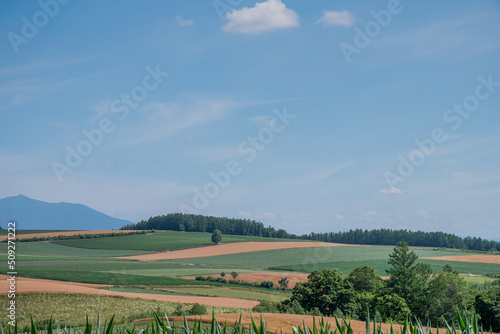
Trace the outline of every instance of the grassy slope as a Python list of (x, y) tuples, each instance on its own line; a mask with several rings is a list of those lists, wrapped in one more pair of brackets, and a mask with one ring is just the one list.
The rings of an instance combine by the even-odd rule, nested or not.
[[(84, 249), (72, 247), (68, 247), (48, 242), (16, 242), (16, 251), (18, 255), (24, 255), (53, 256), (66, 256), (89, 257), (104, 257), (121, 256), (145, 254), (151, 253), (151, 251), (127, 250), (118, 250), (109, 249), (105, 250), (93, 249)], [(0, 243), (0, 249), (6, 250), (8, 246), (7, 243)]]
[[(236, 297), (243, 297), (250, 292), (247, 288), (232, 290), (219, 290), (228, 285), (186, 280), (174, 276), (192, 276), (234, 271), (239, 272), (268, 271), (270, 267), (284, 271), (293, 271), (310, 272), (315, 269), (338, 268), (347, 274), (358, 265), (365, 264), (373, 266), (381, 275), (385, 275), (388, 257), (393, 248), (380, 246), (368, 247), (343, 247), (292, 249), (259, 252), (179, 260), (164, 262), (143, 262), (113, 259), (108, 256), (142, 253), (136, 250), (130, 251), (125, 248), (146, 248), (159, 250), (197, 247), (210, 242), (210, 233), (162, 232), (149, 235), (142, 235), (97, 239), (70, 240), (61, 242), (81, 246), (79, 248), (43, 242), (31, 243), (17, 243), (18, 268), (19, 276), (23, 276), (71, 281), (130, 286), (183, 286), (182, 290), (176, 290), (177, 293), (196, 293), (200, 291), (198, 287), (209, 285), (216, 287), (217, 294), (229, 293)], [(453, 267), (463, 273), (483, 274), (488, 272), (500, 274), (499, 265), (457, 262), (452, 262)], [(415, 249), (419, 257), (454, 255), (459, 255), (459, 252), (434, 251), (427, 249)], [(249, 241), (278, 241), (273, 239), (236, 236), (225, 236), (224, 242)], [(422, 260), (431, 264), (438, 273), (446, 262), (434, 260)], [(99, 245), (107, 245), (107, 249), (92, 249)], [(0, 259), (7, 256), (4, 249), (0, 254)], [(267, 298), (280, 298), (278, 293)]]
[[(385, 269), (389, 268), (387, 262), (393, 247), (371, 246), (373, 247), (345, 247), (323, 248), (313, 248), (278, 250), (211, 257), (176, 260), (171, 262), (187, 262), (195, 264), (220, 265), (249, 268), (270, 268), (278, 270), (306, 272), (325, 269), (337, 268), (347, 274), (357, 266), (363, 264), (367, 264), (375, 268), (381, 276), (385, 276)], [(462, 273), (473, 273), (477, 274), (494, 273), (500, 274), (500, 266), (493, 264), (454, 262), (450, 262), (455, 269)], [(414, 249), (420, 257), (442, 256), (451, 255), (446, 251), (437, 251), (426, 249)], [(420, 260), (430, 264), (438, 273), (446, 262), (435, 260)], [(454, 255), (463, 254), (454, 251)]]
[[(157, 251), (176, 250), (203, 246), (211, 243), (211, 233), (193, 232), (157, 232), (153, 234), (124, 236), (106, 238), (86, 239), (78, 239), (54, 241), (56, 244), (74, 247), (82, 248), (126, 250), (146, 250)], [(266, 242), (273, 241), (298, 241), (296, 240), (289, 240), (247, 236), (240, 236), (224, 235), (222, 242), (227, 243), (253, 241), (262, 241)]]

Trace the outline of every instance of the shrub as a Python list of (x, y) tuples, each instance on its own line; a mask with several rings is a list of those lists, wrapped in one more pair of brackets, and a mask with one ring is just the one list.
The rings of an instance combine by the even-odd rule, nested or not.
[(207, 310), (206, 306), (195, 303), (189, 311), (189, 314), (192, 315), (203, 315), (207, 314)]

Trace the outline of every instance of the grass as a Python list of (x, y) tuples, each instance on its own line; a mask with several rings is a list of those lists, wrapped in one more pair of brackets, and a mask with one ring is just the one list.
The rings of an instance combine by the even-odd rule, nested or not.
[[(303, 272), (307, 273), (317, 269), (332, 268), (340, 268), (344, 273), (348, 273), (357, 266), (361, 264), (367, 264), (375, 267), (381, 276), (385, 275), (385, 271), (388, 267), (387, 262), (394, 247), (385, 247), (381, 246), (365, 247), (349, 246), (351, 247), (338, 247), (308, 248), (277, 250), (217, 256), (213, 257), (195, 258), (179, 260), (173, 260), (170, 262), (187, 262), (195, 264), (201, 264), (218, 266), (222, 265), (231, 266), (237, 268), (269, 268), (282, 270)], [(445, 251), (436, 251), (428, 249), (415, 249), (415, 251), (420, 257), (439, 256), (445, 256), (450, 254)], [(446, 263), (442, 260), (439, 265), (439, 269)]]
[[(48, 242), (18, 242), (16, 245), (16, 250), (17, 254), (22, 255), (52, 256), (65, 256), (88, 257), (105, 257), (122, 256), (146, 254), (152, 253), (149, 251), (129, 250), (97, 249), (82, 249), (73, 247), (69, 247)], [(0, 249), (6, 250), (8, 246), (7, 243), (0, 243)]]
[(171, 295), (184, 296), (195, 296), (218, 297), (241, 298), (251, 300), (261, 300), (273, 302), (279, 302), (291, 297), (291, 294), (282, 292), (275, 290), (252, 289), (241, 287), (227, 287), (204, 285), (198, 286), (173, 286), (163, 287), (141, 288), (142, 287), (124, 288), (120, 287), (106, 288), (105, 290), (124, 292)]
[[(16, 294), (16, 317), (20, 325), (24, 326), (29, 324), (30, 315), (34, 315), (38, 319), (47, 320), (52, 316), (53, 320), (63, 324), (80, 325), (85, 324), (87, 314), (92, 323), (97, 322), (97, 315), (100, 314), (101, 318), (111, 318), (114, 314), (116, 320), (120, 323), (129, 323), (137, 319), (141, 319), (151, 317), (152, 311), (172, 313), (176, 310), (176, 304), (149, 300), (134, 299), (121, 297), (74, 294), (49, 293)], [(209, 312), (224, 313), (242, 312), (243, 310), (228, 308), (215, 308), (207, 307)], [(6, 295), (0, 297), (0, 308), (3, 310), (7, 309), (8, 300)]]
[[(157, 233), (142, 235), (120, 236), (107, 238), (89, 239), (78, 239), (54, 241), (52, 242), (61, 245), (81, 248), (100, 249), (143, 250), (156, 251), (177, 250), (203, 246), (211, 243), (211, 233), (193, 232), (155, 232)], [(296, 241), (298, 240), (277, 239), (248, 236), (242, 236), (224, 235), (222, 242), (226, 243), (256, 241), (266, 242), (277, 241)]]
[[(65, 232), (76, 231), (74, 230), (30, 230), (16, 229), (16, 234), (20, 234), (18, 235), (25, 234), (43, 233), (58, 232)], [(8, 230), (6, 229), (1, 229), (0, 231), (0, 235), (6, 235), (8, 234)]]
[(236, 287), (227, 287), (205, 286), (184, 286), (180, 287), (169, 287), (161, 290), (164, 291), (191, 295), (217, 297), (235, 297), (252, 300), (262, 300), (274, 302), (284, 301), (285, 299), (290, 298), (291, 295), (286, 293), (281, 293), (277, 291), (273, 290), (266, 291)]
[(137, 288), (139, 287), (133, 288), (114, 287), (112, 288), (106, 288), (102, 290), (105, 290), (119, 292), (133, 293), (152, 294), (168, 295), (175, 296), (192, 296), (192, 294), (180, 293), (173, 292), (169, 291), (165, 291), (156, 289), (144, 288)]
[[(231, 267), (214, 267), (202, 265), (192, 266), (182, 266), (178, 268), (173, 268), (171, 263), (170, 266), (166, 268), (156, 269), (128, 269), (119, 271), (122, 273), (137, 275), (148, 276), (180, 276), (178, 277), (187, 276), (210, 275), (214, 275), (219, 274), (223, 272), (228, 273), (235, 270), (235, 269)], [(241, 269), (237, 269), (236, 271), (239, 273), (256, 272), (272, 272), (267, 270)], [(112, 273), (117, 273), (119, 272), (113, 271), (106, 271)]]

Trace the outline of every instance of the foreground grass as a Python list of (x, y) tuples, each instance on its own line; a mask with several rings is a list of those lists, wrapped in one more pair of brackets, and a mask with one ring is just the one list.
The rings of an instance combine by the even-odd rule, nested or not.
[[(126, 334), (210, 334), (269, 334), (273, 333), (267, 328), (266, 321), (261, 317), (257, 323), (252, 317), (248, 328), (242, 322), (242, 318), (231, 326), (226, 323), (222, 326), (217, 322), (213, 314), (210, 325), (202, 325), (201, 319), (189, 323), (185, 317), (183, 323), (170, 323), (166, 312), (163, 319), (159, 317), (158, 312), (153, 312), (153, 321), (144, 328), (144, 324), (130, 328), (123, 326), (116, 326), (116, 320), (114, 316), (102, 323), (100, 317), (94, 328), (91, 321), (87, 318), (85, 326), (81, 328), (63, 328), (62, 333), (67, 334), (78, 334), (82, 333), (89, 334)], [(432, 334), (432, 329), (424, 326), (420, 320), (416, 319), (412, 321), (407, 318), (401, 326), (386, 325), (378, 324), (375, 319), (372, 324), (368, 313), (363, 331), (352, 325), (350, 318), (339, 319), (335, 317), (335, 322), (325, 322), (324, 317), (317, 321), (313, 318), (313, 328), (307, 327), (304, 321), (301, 327), (290, 324), (293, 334), (353, 334), (354, 330), (368, 334)], [(478, 324), (478, 316), (474, 315), (469, 319), (458, 314), (456, 320), (451, 325), (447, 325), (446, 334), (483, 334), (483, 329)], [(45, 326), (38, 324), (31, 318), (31, 326), (27, 326), (22, 329), (17, 326), (8, 328), (8, 334), (26, 333), (31, 334), (46, 334), (61, 333), (61, 325), (51, 319), (45, 322)]]
[[(127, 324), (135, 320), (151, 317), (152, 311), (173, 314), (176, 310), (178, 304), (151, 300), (132, 299), (122, 297), (76, 294), (50, 293), (30, 293), (16, 295), (16, 316), (19, 326), (23, 327), (30, 324), (30, 315), (39, 321), (45, 321), (51, 318), (62, 326), (66, 325), (75, 326), (80, 326), (85, 324), (87, 314), (91, 323), (96, 323), (98, 314), (103, 318), (110, 319), (114, 314), (116, 322)], [(243, 312), (244, 310), (231, 308), (207, 307), (209, 313), (226, 313)], [(8, 301), (7, 296), (3, 295), (0, 298), (0, 308), (6, 311)]]

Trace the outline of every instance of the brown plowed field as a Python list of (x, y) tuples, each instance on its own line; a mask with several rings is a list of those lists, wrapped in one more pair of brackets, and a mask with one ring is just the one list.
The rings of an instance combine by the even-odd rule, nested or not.
[(436, 257), (425, 257), (421, 259), (439, 260), (448, 261), (470, 262), (483, 263), (500, 264), (500, 255), (485, 255), (477, 254), (475, 255), (450, 256)]
[[(259, 304), (259, 302), (236, 298), (185, 296), (177, 296), (120, 292), (104, 290), (98, 288), (112, 287), (110, 285), (78, 283), (49, 280), (16, 277), (16, 293), (41, 292), (73, 293), (99, 295), (112, 296), (119, 296), (129, 298), (135, 298), (187, 304), (193, 304), (197, 303), (209, 306), (225, 307), (229, 307), (246, 309), (250, 309)], [(9, 292), (9, 283), (7, 280), (8, 276), (0, 275), (0, 291)]]
[[(255, 313), (253, 316), (255, 322), (259, 324), (261, 315), (265, 321), (267, 330), (268, 330), (272, 333), (277, 332), (277, 333), (292, 334), (293, 332), (291, 325), (298, 327), (303, 325), (303, 321), (306, 326), (312, 328), (313, 324), (313, 316), (285, 314)], [(218, 314), (214, 316), (220, 324), (224, 324), (227, 320), (227, 325), (232, 325), (238, 321), (239, 322), (240, 314)], [(351, 325), (355, 334), (366, 334), (366, 326), (365, 322), (352, 320)], [(189, 321), (192, 321), (201, 319), (203, 323), (211, 323), (212, 315), (206, 315), (204, 316), (190, 316), (185, 318)], [(244, 325), (247, 329), (251, 322), (249, 314), (242, 314), (241, 317), (243, 326)], [(325, 323), (330, 323), (335, 329), (336, 323), (334, 318), (324, 317)], [(174, 321), (183, 321), (184, 317), (169, 317), (169, 320)], [(382, 324), (382, 329), (387, 333), (390, 329), (390, 325), (386, 324)], [(153, 320), (152, 318), (138, 320), (135, 322), (149, 322)], [(400, 330), (400, 326), (394, 324), (394, 329), (399, 332)], [(320, 318), (316, 316), (316, 322), (319, 323)], [(436, 333), (435, 328), (431, 332)], [(371, 328), (373, 331), (373, 324)]]
[[(272, 281), (276, 287), (279, 287), (278, 281), (283, 277), (287, 277), (289, 279), (289, 283), (288, 287), (293, 288), (297, 283), (302, 282), (307, 282), (309, 274), (287, 273), (239, 273), (236, 279), (251, 283), (255, 282)], [(224, 277), (227, 279), (234, 279), (229, 273)], [(195, 279), (195, 276), (183, 277), (189, 279)], [(206, 275), (204, 276), (221, 277), (220, 275)]]
[[(84, 231), (75, 231), (53, 232), (40, 233), (28, 234), (16, 234), (16, 239), (27, 239), (37, 237), (46, 237), (67, 236), (79, 235), (90, 234), (120, 233), (137, 232), (141, 232), (134, 230), (125, 230), (127, 231), (121, 230), (88, 230)], [(5, 235), (0, 236), (0, 241), (6, 240), (8, 236)]]
[(359, 245), (354, 245), (316, 242), (237, 242), (239, 243), (220, 244), (175, 251), (169, 251), (143, 255), (139, 255), (120, 257), (118, 258), (144, 261), (183, 259), (205, 257), (252, 252), (283, 249), (300, 248), (331, 247), (357, 246)]

